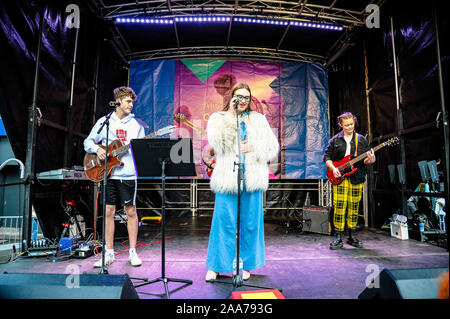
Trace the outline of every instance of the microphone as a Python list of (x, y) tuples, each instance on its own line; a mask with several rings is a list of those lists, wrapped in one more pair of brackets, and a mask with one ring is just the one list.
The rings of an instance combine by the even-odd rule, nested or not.
[(112, 101), (110, 101), (109, 104), (110, 107), (115, 107), (120, 106), (120, 102)]
[(239, 99), (235, 99), (234, 104), (235, 102), (235, 108), (237, 109), (240, 102)]

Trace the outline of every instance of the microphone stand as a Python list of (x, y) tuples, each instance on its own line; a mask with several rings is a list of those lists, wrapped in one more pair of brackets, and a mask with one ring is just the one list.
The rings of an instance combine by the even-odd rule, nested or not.
[(243, 281), (243, 277), (240, 273), (240, 215), (240, 205), (241, 189), (241, 185), (243, 181), (242, 161), (241, 146), (241, 136), (239, 118), (239, 114), (238, 110), (239, 100), (236, 98), (235, 103), (236, 125), (237, 123), (236, 132), (237, 136), (238, 156), (238, 161), (233, 164), (238, 168), (237, 181), (237, 215), (236, 238), (236, 268), (237, 272), (233, 274), (232, 280), (234, 287), (238, 287), (242, 286)]
[[(237, 127), (236, 128), (238, 151), (238, 160), (233, 165), (238, 168), (237, 181), (237, 214), (236, 237), (236, 270), (233, 274), (231, 283), (226, 281), (218, 280), (214, 279), (209, 282), (215, 283), (213, 282), (228, 284), (233, 284), (233, 291), (240, 287), (244, 286), (257, 288), (268, 289), (275, 289), (271, 287), (260, 286), (251, 284), (244, 284), (242, 275), (240, 273), (240, 210), (241, 187), (243, 190), (243, 183), (244, 179), (242, 165), (245, 163), (242, 163), (241, 144), (241, 136), (239, 118), (239, 114), (238, 109), (239, 101), (240, 100), (236, 99), (235, 104), (235, 110)], [(282, 291), (281, 288), (277, 290)]]
[(106, 124), (106, 139), (105, 143), (106, 151), (104, 168), (103, 191), (103, 209), (102, 232), (102, 265), (99, 274), (108, 274), (107, 266), (106, 268), (105, 263), (105, 257), (106, 245), (105, 241), (106, 207), (106, 192), (108, 173), (107, 174), (108, 163), (107, 165), (108, 159), (108, 154), (109, 122), (110, 118), (115, 111), (114, 109), (106, 116), (105, 120), (97, 132), (97, 134), (101, 134), (100, 133)]

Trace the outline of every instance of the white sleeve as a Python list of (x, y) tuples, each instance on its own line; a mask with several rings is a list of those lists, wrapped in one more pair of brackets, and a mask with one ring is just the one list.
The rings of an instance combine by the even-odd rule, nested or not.
[(84, 148), (87, 153), (94, 153), (98, 150), (99, 146), (98, 144), (101, 143), (102, 139), (102, 135), (98, 134), (97, 133), (97, 132), (101, 125), (101, 120), (103, 119), (100, 119), (94, 126), (91, 130), (88, 136), (84, 141)]
[(233, 117), (228, 112), (222, 113), (216, 112), (211, 115), (208, 121), (207, 128), (207, 134), (208, 142), (213, 148), (217, 154), (222, 154), (230, 152), (235, 152), (236, 138), (236, 124)]
[(278, 155), (279, 149), (279, 144), (278, 140), (268, 122), (264, 115), (258, 115), (258, 131), (256, 135), (256, 139), (252, 141), (252, 145), (254, 149), (255, 155), (258, 158), (262, 161), (267, 162), (274, 158)]
[(138, 134), (138, 138), (142, 138), (145, 137), (145, 128), (141, 125), (140, 125)]

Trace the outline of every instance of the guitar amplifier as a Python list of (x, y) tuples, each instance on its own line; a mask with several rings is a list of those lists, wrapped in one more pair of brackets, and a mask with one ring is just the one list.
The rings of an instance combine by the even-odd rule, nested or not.
[(332, 226), (331, 207), (315, 206), (303, 206), (303, 231), (322, 234), (331, 235), (332, 231)]

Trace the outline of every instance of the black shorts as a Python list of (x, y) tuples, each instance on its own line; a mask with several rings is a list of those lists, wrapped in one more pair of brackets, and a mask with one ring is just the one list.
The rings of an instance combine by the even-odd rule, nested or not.
[[(106, 205), (114, 205), (119, 207), (136, 205), (137, 180), (126, 180), (108, 179), (107, 183), (106, 192)], [(101, 183), (101, 193), (103, 190), (103, 183)]]

